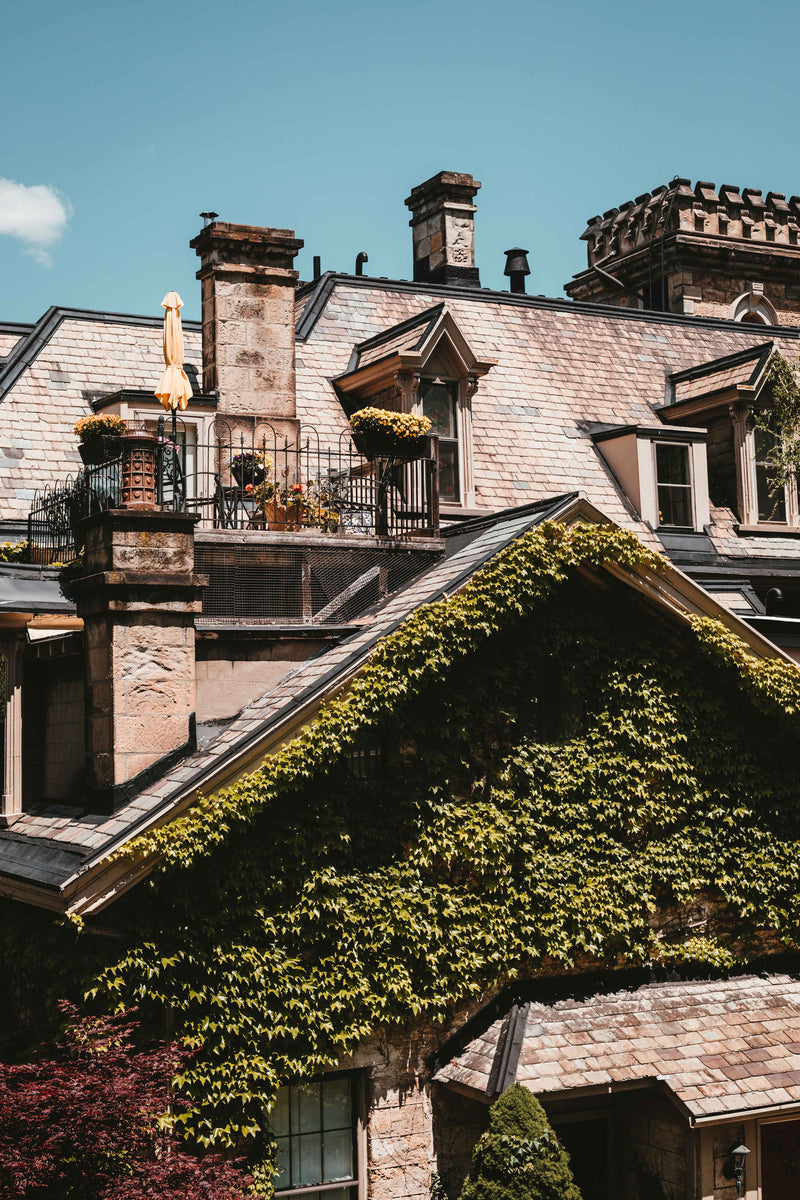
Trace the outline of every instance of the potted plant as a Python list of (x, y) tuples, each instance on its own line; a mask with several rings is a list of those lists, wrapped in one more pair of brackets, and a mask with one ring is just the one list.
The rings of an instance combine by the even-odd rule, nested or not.
[(85, 465), (97, 465), (121, 456), (121, 438), (128, 428), (127, 424), (121, 417), (114, 415), (91, 414), (81, 418), (74, 424), (74, 431), (79, 439), (79, 452)]
[(262, 484), (267, 478), (272, 468), (272, 460), (262, 451), (247, 450), (236, 454), (229, 461), (228, 465), (231, 473), (240, 487), (254, 486)]
[(396, 412), (374, 407), (366, 407), (354, 413), (350, 419), (354, 441), (359, 452), (366, 458), (389, 457), (413, 459), (422, 455), (425, 447), (425, 440), (431, 429), (431, 421), (426, 417), (409, 413)]
[(245, 490), (249, 498), (255, 501), (261, 515), (259, 523), (270, 529), (281, 531), (298, 529), (300, 523), (301, 513), (300, 505), (290, 488), (278, 488), (273, 481), (266, 479), (259, 484), (246, 484)]

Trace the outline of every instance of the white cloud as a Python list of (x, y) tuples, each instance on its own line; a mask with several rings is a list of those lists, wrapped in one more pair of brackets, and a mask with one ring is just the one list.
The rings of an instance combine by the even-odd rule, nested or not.
[(50, 267), (52, 263), (48, 249), (54, 245), (62, 235), (73, 210), (67, 198), (48, 185), (38, 185), (28, 186), (9, 179), (0, 178), (0, 233), (17, 238), (25, 244), (25, 253), (29, 255), (41, 266)]

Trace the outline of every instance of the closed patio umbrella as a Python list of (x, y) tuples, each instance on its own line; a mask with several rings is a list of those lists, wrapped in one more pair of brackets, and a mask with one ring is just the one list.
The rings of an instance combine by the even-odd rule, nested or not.
[(165, 308), (163, 339), (163, 352), (166, 366), (155, 394), (166, 409), (174, 414), (178, 408), (185, 409), (192, 394), (192, 388), (183, 368), (184, 345), (180, 311), (183, 303), (177, 292), (169, 291), (160, 305)]

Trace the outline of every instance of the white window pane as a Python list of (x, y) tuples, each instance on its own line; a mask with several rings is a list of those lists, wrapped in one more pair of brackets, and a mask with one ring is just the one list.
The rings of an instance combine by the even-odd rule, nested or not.
[(322, 1127), (327, 1130), (332, 1129), (349, 1128), (351, 1124), (351, 1088), (349, 1079), (343, 1078), (324, 1082), (323, 1089)]

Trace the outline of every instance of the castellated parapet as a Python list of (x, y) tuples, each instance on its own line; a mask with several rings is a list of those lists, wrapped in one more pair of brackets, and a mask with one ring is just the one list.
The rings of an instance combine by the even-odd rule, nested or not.
[(800, 197), (769, 191), (764, 198), (761, 190), (700, 181), (694, 185), (687, 179), (676, 179), (589, 220), (582, 237), (587, 243), (589, 269), (575, 276), (564, 288), (573, 299), (767, 324), (800, 325)]

